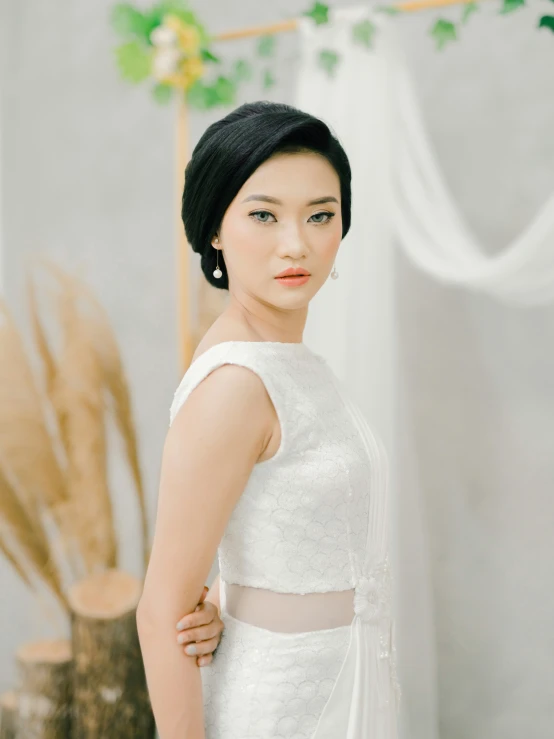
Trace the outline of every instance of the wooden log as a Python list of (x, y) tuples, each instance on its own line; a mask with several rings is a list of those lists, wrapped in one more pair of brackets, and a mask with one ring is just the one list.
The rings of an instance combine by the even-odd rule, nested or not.
[(74, 660), (73, 692), (74, 698), (73, 727), (73, 739), (98, 739), (103, 736), (112, 739), (153, 739), (155, 724), (149, 698), (136, 625), (136, 610), (142, 589), (141, 581), (122, 571), (113, 569), (87, 577), (74, 586), (69, 592)]
[(16, 652), (16, 662), (18, 673), (16, 739), (66, 739), (70, 737), (71, 721), (71, 709), (72, 663), (71, 646), (69, 640), (45, 640), (22, 645)]
[(0, 739), (15, 739), (16, 733), (17, 707), (17, 696), (16, 692), (12, 690), (0, 695)]

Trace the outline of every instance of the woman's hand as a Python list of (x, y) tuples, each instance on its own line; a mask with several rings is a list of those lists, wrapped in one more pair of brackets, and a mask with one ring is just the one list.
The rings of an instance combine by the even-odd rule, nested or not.
[[(184, 649), (186, 654), (196, 656), (197, 665), (202, 666), (209, 664), (212, 660), (212, 654), (219, 643), (224, 626), (219, 614), (217, 606), (209, 601), (203, 602), (209, 590), (205, 584), (198, 606), (193, 613), (188, 614), (181, 619), (177, 625), (179, 633), (177, 639), (178, 643), (185, 645)], [(191, 648), (196, 651), (189, 652)]]

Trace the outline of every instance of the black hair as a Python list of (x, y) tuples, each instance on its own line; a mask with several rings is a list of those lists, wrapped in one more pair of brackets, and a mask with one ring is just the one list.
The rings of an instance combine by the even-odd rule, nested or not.
[[(342, 226), (342, 239), (348, 233), (351, 220), (351, 170), (347, 156), (341, 144), (324, 122), (316, 117), (289, 105), (267, 101), (258, 101), (241, 105), (226, 116), (210, 125), (199, 140), (186, 167), (181, 213), (187, 239), (193, 250), (201, 255), (201, 267), (209, 283), (223, 289), (229, 289), (228, 276), (221, 249), (217, 253), (211, 242), (220, 225), (227, 209), (244, 183), (262, 163), (275, 154), (311, 151), (324, 156), (337, 172), (340, 182)], [(213, 277), (218, 253), (219, 267), (223, 274), (219, 279)]]

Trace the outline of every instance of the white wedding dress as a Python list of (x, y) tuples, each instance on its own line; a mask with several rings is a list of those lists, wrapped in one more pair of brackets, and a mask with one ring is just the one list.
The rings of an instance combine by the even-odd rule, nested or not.
[(281, 444), (274, 457), (256, 464), (241, 496), (232, 513), (218, 549), (221, 589), (221, 615), (225, 627), (211, 664), (201, 668), (206, 739), (397, 739), (398, 682), (396, 676), (388, 544), (387, 491), (387, 456), (382, 445), (323, 358), (301, 343), (226, 341), (209, 348), (189, 366), (175, 394), (170, 413), (170, 423), (190, 392), (213, 370), (226, 363), (242, 365), (259, 374), (276, 408), (281, 430)]

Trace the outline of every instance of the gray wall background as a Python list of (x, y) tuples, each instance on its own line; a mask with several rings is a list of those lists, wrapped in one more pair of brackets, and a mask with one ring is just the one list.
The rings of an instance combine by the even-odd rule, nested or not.
[[(547, 739), (554, 725), (553, 627), (541, 614), (552, 613), (552, 503), (554, 428), (551, 410), (554, 406), (554, 308), (511, 308), (430, 282), (399, 255), (399, 315), (404, 379), (409, 388), (420, 479), (429, 516), (439, 653), (441, 737), (448, 739)], [(29, 327), (24, 292), (24, 268), (27, 258), (41, 252), (85, 276), (105, 304), (118, 335), (133, 394), (144, 472), (153, 520), (161, 455), (171, 399), (179, 378), (176, 323), (174, 150), (175, 126), (173, 111), (154, 105), (143, 85), (134, 88), (119, 80), (112, 54), (118, 41), (107, 23), (112, 2), (2, 0), (0, 20), (2, 75), (2, 208), (4, 294), (22, 327)], [(511, 16), (497, 17), (498, 3), (484, 3), (464, 29), (461, 40), (439, 53), (426, 33), (439, 13), (422, 12), (397, 18), (430, 133), (448, 182), (468, 220), (491, 254), (499, 250), (524, 227), (554, 187), (554, 35), (534, 28), (541, 8), (552, 11), (546, 0)], [(14, 676), (12, 652), (20, 642), (64, 632), (50, 605), (38, 605), (0, 561), (0, 691), (9, 688)], [(271, 2), (206, 0), (192, 4), (213, 32), (279, 20), (302, 12), (310, 3), (287, 0)], [(112, 469), (124, 567), (140, 575), (137, 513), (126, 468), (115, 458)], [(245, 87), (242, 101), (263, 98), (291, 101), (297, 40), (290, 34), (279, 37), (279, 85), (268, 94), (253, 84)], [(449, 527), (458, 490), (462, 498), (473, 495), (496, 540), (488, 547), (487, 529), (459, 542)], [(191, 144), (210, 122), (226, 112), (192, 114)], [(220, 46), (229, 59), (254, 50), (253, 42), (237, 42)], [(519, 509), (527, 523), (520, 534), (502, 526), (502, 520)], [(508, 620), (510, 627), (495, 644), (478, 640)], [(477, 639), (470, 624), (478, 611), (491, 628)], [(531, 645), (524, 659), (513, 660), (510, 639)], [(528, 509), (544, 511), (539, 521), (525, 518)], [(490, 576), (503, 578), (501, 590), (490, 588)], [(462, 569), (445, 566), (455, 552)], [(520, 454), (516, 472), (504, 462)], [(453, 8), (444, 17), (458, 18), (462, 10)], [(467, 398), (481, 414), (467, 413)], [(551, 610), (540, 609), (546, 598)]]

